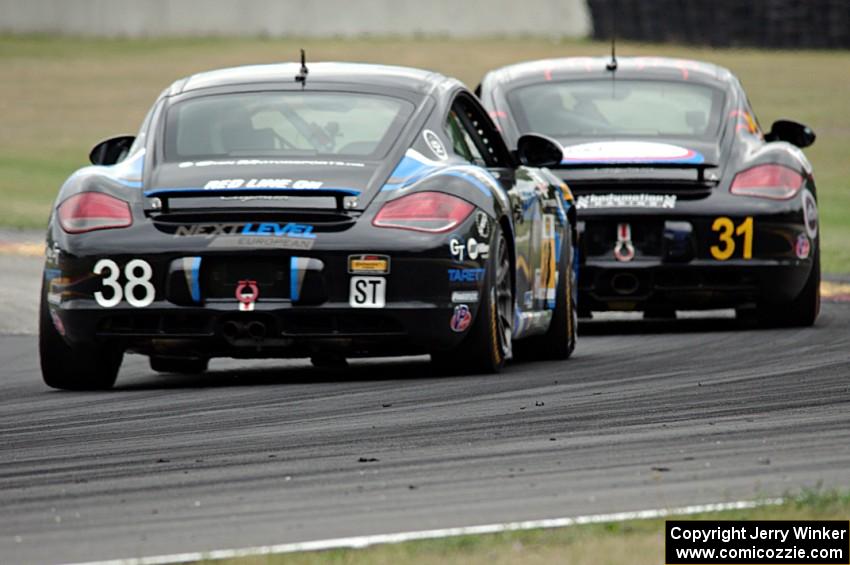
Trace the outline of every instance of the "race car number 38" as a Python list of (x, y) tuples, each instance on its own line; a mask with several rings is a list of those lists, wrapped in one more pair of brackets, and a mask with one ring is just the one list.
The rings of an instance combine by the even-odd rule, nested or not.
[(147, 262), (140, 259), (134, 259), (128, 262), (123, 269), (124, 281), (123, 285), (119, 282), (122, 272), (117, 263), (110, 259), (101, 259), (94, 266), (93, 273), (102, 276), (103, 291), (94, 292), (94, 297), (98, 305), (105, 308), (115, 307), (125, 299), (130, 306), (138, 308), (148, 307), (155, 299), (155, 288), (151, 282), (152, 274), (152, 266)]
[(386, 279), (382, 277), (352, 277), (350, 285), (350, 299), (349, 303), (352, 308), (383, 308), (385, 303)]

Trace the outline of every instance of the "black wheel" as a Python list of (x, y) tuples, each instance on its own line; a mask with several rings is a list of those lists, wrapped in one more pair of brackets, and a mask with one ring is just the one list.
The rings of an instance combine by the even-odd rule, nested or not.
[(452, 351), (432, 353), (432, 359), (437, 366), (442, 369), (462, 370), (475, 373), (498, 373), (503, 367), (507, 358), (511, 357), (512, 329), (514, 302), (512, 286), (510, 253), (506, 238), (497, 225), (493, 239), (484, 288), (481, 294), (477, 317), (460, 347)]
[(575, 300), (577, 283), (573, 266), (573, 260), (571, 234), (568, 230), (563, 242), (561, 254), (558, 265), (558, 278), (555, 307), (549, 328), (545, 334), (520, 340), (516, 344), (517, 351), (523, 359), (531, 360), (544, 359), (564, 360), (570, 357), (575, 348), (577, 340), (578, 311)]
[(206, 358), (182, 358), (170, 357), (150, 356), (149, 361), (151, 369), (157, 372), (164, 373), (189, 374), (199, 374), (207, 371), (209, 360)]
[(758, 308), (758, 319), (760, 324), (767, 326), (796, 327), (808, 327), (814, 324), (819, 314), (820, 308), (820, 295), (821, 273), (818, 247), (814, 255), (814, 264), (805, 285), (797, 297), (789, 303), (783, 304), (760, 304)]
[(70, 390), (103, 390), (111, 388), (114, 384), (123, 358), (123, 350), (106, 345), (96, 346), (83, 346), (69, 345), (55, 328), (45, 297), (44, 289), (42, 291), (39, 321), (39, 352), (42, 376), (45, 383), (52, 388)]

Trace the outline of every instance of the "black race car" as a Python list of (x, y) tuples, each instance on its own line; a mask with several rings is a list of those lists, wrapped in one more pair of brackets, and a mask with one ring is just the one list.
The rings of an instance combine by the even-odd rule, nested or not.
[(148, 355), (154, 371), (195, 373), (206, 369), (210, 357), (309, 357), (319, 364), (344, 363), (346, 357), (427, 354), (450, 368), (497, 372), (511, 355), (514, 339), (550, 357), (567, 358), (575, 346), (574, 273), (575, 210), (570, 192), (556, 176), (534, 167), (536, 150), (557, 148), (543, 137), (527, 136), (517, 152), (511, 153), (477, 99), (457, 80), (415, 69), (372, 65), (320, 63), (239, 67), (198, 74), (175, 82), (154, 104), (137, 135), (112, 138), (96, 145), (89, 156), (95, 165), (78, 170), (61, 187), (48, 227), (40, 323), (40, 349), (43, 378), (49, 386), (68, 389), (106, 388), (113, 385), (125, 350)]
[(521, 63), (488, 73), (477, 91), (510, 145), (530, 130), (550, 136), (566, 146), (562, 154), (549, 157), (555, 173), (567, 182), (575, 195), (579, 219), (581, 269), (578, 304), (585, 317), (593, 310), (643, 310), (646, 316), (671, 317), (677, 309), (733, 308), (770, 324), (812, 325), (818, 313), (820, 272), (817, 203), (811, 165), (799, 149), (813, 143), (816, 135), (807, 127), (788, 120), (775, 121), (770, 132), (763, 133), (738, 79), (728, 70), (702, 62), (661, 58), (569, 58)]

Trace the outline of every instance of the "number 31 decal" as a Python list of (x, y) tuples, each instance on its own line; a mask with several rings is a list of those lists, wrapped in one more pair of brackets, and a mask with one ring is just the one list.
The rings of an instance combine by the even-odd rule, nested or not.
[(109, 308), (117, 305), (124, 299), (133, 307), (141, 308), (148, 306), (155, 300), (155, 290), (153, 284), (149, 281), (152, 277), (152, 269), (149, 263), (140, 259), (135, 259), (128, 262), (124, 269), (125, 284), (123, 288), (118, 281), (121, 272), (116, 262), (110, 259), (101, 259), (95, 265), (93, 270), (94, 274), (103, 275), (102, 283), (105, 288), (110, 290), (106, 293), (99, 291), (94, 293), (95, 301), (102, 307)]
[(743, 236), (743, 251), (742, 255), (743, 259), (752, 259), (753, 231), (753, 218), (749, 215), (736, 227), (732, 219), (725, 217), (719, 217), (715, 219), (712, 225), (712, 231), (718, 232), (719, 244), (710, 246), (710, 251), (713, 258), (722, 261), (729, 259), (734, 254), (736, 247), (736, 242), (734, 236)]

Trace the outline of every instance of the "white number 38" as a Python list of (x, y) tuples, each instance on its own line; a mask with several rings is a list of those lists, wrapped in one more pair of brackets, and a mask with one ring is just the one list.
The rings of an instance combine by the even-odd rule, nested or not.
[(125, 284), (123, 288), (118, 281), (121, 272), (116, 262), (110, 259), (101, 259), (95, 265), (93, 270), (94, 274), (103, 275), (102, 284), (108, 292), (97, 291), (93, 294), (98, 305), (107, 308), (116, 306), (124, 299), (133, 307), (141, 308), (148, 306), (155, 300), (155, 290), (153, 285), (150, 281), (152, 277), (152, 269), (149, 263), (140, 259), (131, 260), (125, 265), (124, 272)]

